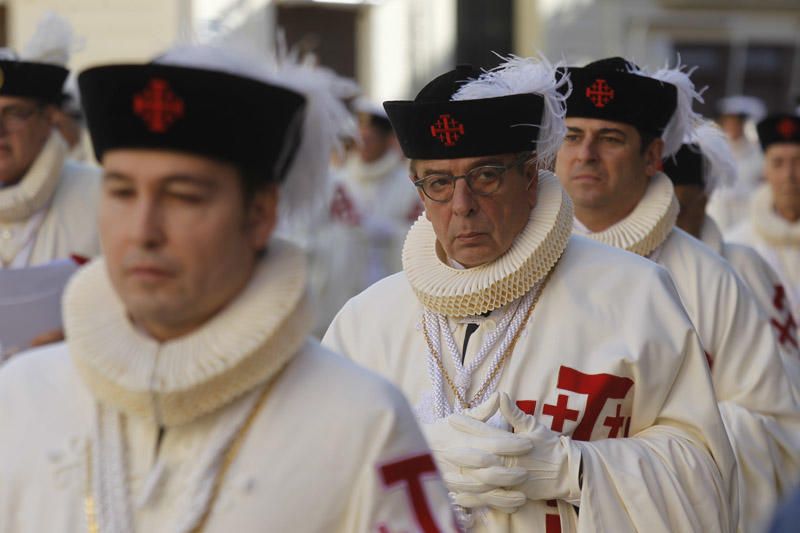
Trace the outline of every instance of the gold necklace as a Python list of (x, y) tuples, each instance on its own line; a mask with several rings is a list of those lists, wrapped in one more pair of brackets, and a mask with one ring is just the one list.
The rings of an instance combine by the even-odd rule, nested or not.
[[(192, 533), (201, 533), (207, 522), (219, 493), (221, 486), (230, 467), (234, 461), (253, 423), (264, 404), (274, 379), (265, 385), (250, 412), (225, 453), (222, 463), (215, 477), (209, 502), (197, 525), (192, 529)], [(100, 533), (99, 524), (97, 518), (97, 511), (91, 483), (93, 470), (91, 455), (91, 444), (87, 448), (87, 488), (84, 498), (84, 510), (88, 533)]]
[[(522, 331), (531, 317), (548, 280), (552, 272), (556, 268), (552, 268), (548, 273), (544, 279), (540, 289), (535, 296), (533, 301), (526, 314), (518, 330), (516, 331), (507, 348), (499, 360), (497, 365), (492, 371), (482, 386), (473, 396), (473, 401), (478, 398), (481, 398), (503, 367), (513, 351)], [(475, 406), (464, 397), (463, 397), (449, 375), (443, 364), (441, 356), (433, 346), (427, 327), (425, 320), (422, 323), (424, 336), (431, 354), (438, 367), (455, 398), (459, 403), (462, 409), (467, 409)]]

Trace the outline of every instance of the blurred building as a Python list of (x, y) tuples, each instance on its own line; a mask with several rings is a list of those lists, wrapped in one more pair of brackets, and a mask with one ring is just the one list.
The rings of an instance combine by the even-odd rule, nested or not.
[(703, 112), (712, 115), (714, 102), (725, 94), (751, 94), (763, 98), (771, 110), (789, 108), (800, 93), (800, 1), (796, 0), (0, 0), (0, 44), (21, 45), (30, 36), (40, 15), (50, 8), (69, 18), (86, 45), (74, 55), (74, 69), (106, 61), (143, 60), (182, 39), (222, 40), (267, 50), (274, 45), (277, 27), (283, 28), (289, 44), (314, 53), (323, 64), (357, 80), (373, 100), (411, 97), (429, 78), (463, 61), (487, 68), (499, 62), (492, 53), (529, 55), (540, 49), (552, 59), (578, 64), (600, 57), (621, 54), (653, 68), (680, 55), (684, 63), (700, 67), (693, 78), (701, 85), (709, 85)]

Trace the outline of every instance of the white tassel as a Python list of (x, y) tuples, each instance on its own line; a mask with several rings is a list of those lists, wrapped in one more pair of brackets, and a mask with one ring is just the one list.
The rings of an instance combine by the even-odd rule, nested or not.
[(680, 63), (679, 56), (675, 67), (671, 68), (667, 65), (654, 73), (649, 77), (677, 86), (677, 106), (661, 137), (664, 143), (663, 157), (668, 157), (675, 154), (680, 148), (686, 135), (698, 125), (701, 119), (700, 115), (692, 110), (693, 101), (703, 102), (702, 94), (706, 88), (697, 90), (690, 77), (696, 67), (688, 69)]
[(24, 60), (51, 64), (64, 67), (68, 64), (71, 54), (82, 46), (82, 42), (77, 39), (69, 22), (64, 18), (54, 12), (48, 11), (41, 18), (34, 33), (20, 54), (20, 58)]
[(691, 132), (686, 141), (698, 144), (700, 148), (703, 161), (703, 175), (706, 191), (709, 195), (714, 189), (720, 186), (732, 186), (737, 178), (737, 168), (732, 150), (725, 134), (713, 121), (705, 120)]
[(483, 74), (476, 80), (472, 80), (465, 84), (453, 95), (452, 100), (467, 100), (489, 98), (515, 94), (536, 93), (544, 96), (544, 107), (541, 125), (533, 125), (539, 129), (536, 145), (537, 157), (544, 167), (549, 167), (553, 161), (566, 133), (564, 120), (566, 113), (566, 101), (571, 89), (562, 94), (560, 88), (569, 84), (568, 77), (557, 75), (557, 69), (563, 66), (562, 62), (552, 65), (544, 56), (539, 55), (535, 58), (524, 58), (511, 55), (499, 66)]

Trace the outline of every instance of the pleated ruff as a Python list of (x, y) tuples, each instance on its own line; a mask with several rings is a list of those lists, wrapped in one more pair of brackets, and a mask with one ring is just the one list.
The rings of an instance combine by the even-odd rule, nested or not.
[(659, 172), (652, 179), (641, 201), (626, 218), (603, 231), (590, 233), (587, 236), (597, 241), (647, 257), (660, 246), (666, 239), (675, 226), (679, 210), (679, 204), (675, 195), (672, 183), (666, 175)]
[(298, 247), (274, 238), (266, 255), (257, 266), (248, 285), (238, 297), (200, 329), (162, 344), (138, 331), (128, 318), (122, 303), (112, 288), (103, 258), (97, 259), (79, 271), (68, 285), (63, 303), (67, 344), (71, 356), (82, 378), (98, 400), (128, 415), (152, 420), (160, 425), (170, 426), (183, 424), (216, 410), (276, 375), (299, 350), (310, 330), (310, 311), (306, 298), (306, 257)]
[(765, 184), (759, 188), (753, 198), (751, 206), (751, 219), (756, 233), (773, 246), (800, 246), (800, 222), (791, 222), (778, 215), (774, 209), (772, 192), (769, 186)]
[(476, 315), (502, 307), (524, 295), (554, 267), (565, 250), (571, 233), (573, 212), (571, 201), (560, 185), (555, 175), (548, 171), (540, 171), (537, 204), (531, 212), (528, 223), (507, 252), (492, 263), (468, 269), (456, 269), (443, 262), (437, 251), (437, 242), (433, 227), (423, 213), (408, 232), (402, 255), (404, 270), (413, 289), (424, 306), (437, 313), (452, 317), (460, 317)]

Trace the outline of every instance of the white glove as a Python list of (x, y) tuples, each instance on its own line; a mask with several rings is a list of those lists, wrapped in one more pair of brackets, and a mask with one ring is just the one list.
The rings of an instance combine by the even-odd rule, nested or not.
[(499, 408), (499, 395), (493, 394), (486, 402), (474, 408), (438, 421), (432, 424), (423, 424), (423, 431), (436, 460), (444, 481), (457, 504), (467, 508), (490, 506), (503, 512), (512, 513), (526, 503), (526, 496), (518, 491), (511, 491), (504, 488), (523, 483), (528, 478), (528, 472), (522, 468), (507, 467), (504, 462), (507, 458), (531, 452), (533, 444), (529, 440), (485, 423)]
[(529, 500), (544, 500), (561, 499), (572, 503), (580, 501), (579, 473), (581, 457), (579, 447), (573, 446), (569, 437), (560, 435), (537, 422), (535, 418), (523, 412), (505, 392), (500, 395), (500, 411), (512, 427), (518, 437), (528, 439), (532, 446), (531, 450), (525, 454), (509, 455), (504, 458), (504, 464), (510, 472), (518, 472), (520, 468), (526, 472), (524, 481), (518, 485), (511, 486), (516, 490), (523, 492)]

